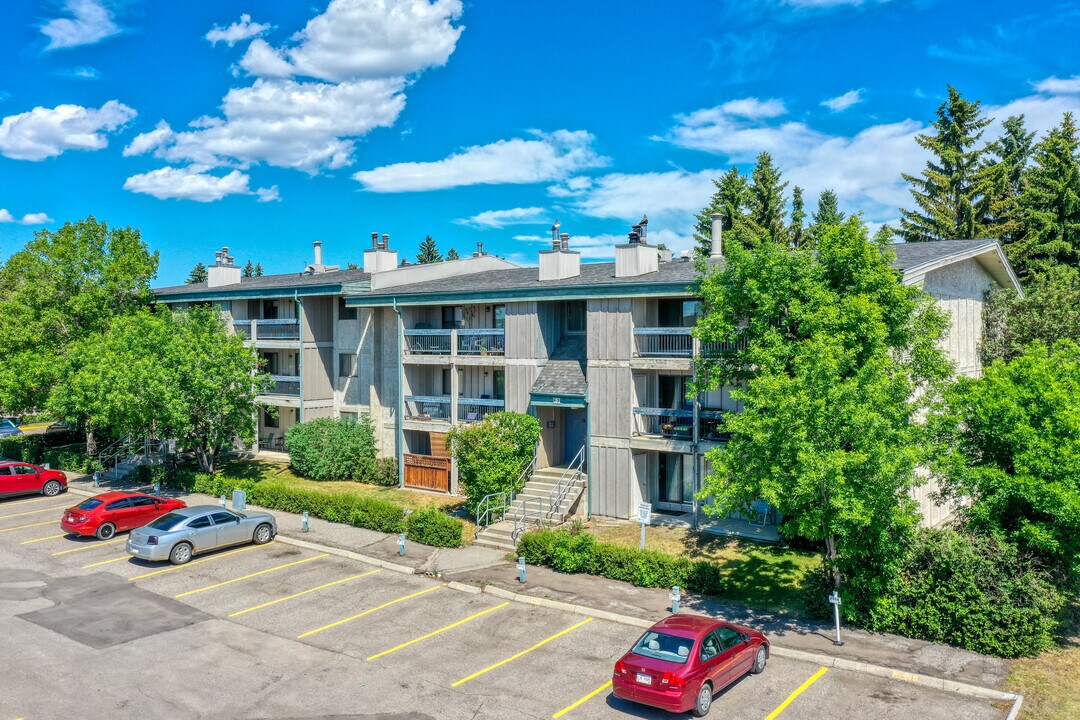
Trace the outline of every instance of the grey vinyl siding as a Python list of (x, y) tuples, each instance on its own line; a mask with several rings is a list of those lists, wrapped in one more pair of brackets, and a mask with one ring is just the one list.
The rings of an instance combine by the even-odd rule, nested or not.
[(940, 307), (949, 313), (950, 324), (944, 345), (954, 363), (958, 374), (973, 376), (981, 374), (981, 363), (979, 357), (979, 348), (982, 338), (982, 316), (985, 292), (996, 283), (975, 259), (967, 259), (927, 273), (923, 283), (923, 289), (936, 299)]
[(528, 301), (507, 303), (505, 319), (506, 345), (506, 359), (543, 360), (550, 356), (551, 351), (556, 347), (561, 336), (561, 315), (558, 310), (557, 303)]
[(526, 365), (510, 364), (506, 366), (506, 410), (523, 413), (528, 412), (530, 401), (530, 390), (539, 372), (539, 367), (531, 364)]

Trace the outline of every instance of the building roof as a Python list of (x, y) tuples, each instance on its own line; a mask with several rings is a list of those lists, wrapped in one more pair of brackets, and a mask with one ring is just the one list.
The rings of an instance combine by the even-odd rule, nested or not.
[[(240, 283), (209, 288), (206, 282), (180, 285), (154, 289), (155, 295), (161, 298), (181, 296), (198, 296), (211, 294), (240, 293), (250, 294), (255, 291), (288, 290), (290, 295), (293, 289), (308, 289), (325, 286), (337, 286), (339, 294), (341, 285), (358, 283), (370, 280), (370, 274), (361, 269), (350, 270), (346, 269), (309, 274), (305, 273), (290, 273), (241, 278)], [(272, 296), (272, 292), (265, 292), (266, 297)]]
[(586, 339), (584, 334), (566, 334), (560, 341), (537, 377), (531, 389), (531, 393), (556, 396), (585, 396), (587, 389), (587, 383), (584, 366), (586, 354)]

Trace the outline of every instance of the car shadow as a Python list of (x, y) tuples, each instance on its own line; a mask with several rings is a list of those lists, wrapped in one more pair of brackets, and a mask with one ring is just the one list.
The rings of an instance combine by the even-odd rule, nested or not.
[[(622, 699), (616, 697), (612, 691), (606, 697), (606, 704), (611, 708), (625, 714), (640, 718), (652, 720), (659, 720), (664, 718), (683, 717), (692, 717), (689, 712), (680, 714), (668, 712), (664, 710)], [(730, 691), (746, 680), (749, 674), (745, 674), (737, 680), (731, 683), (718, 693), (714, 693), (713, 702), (713, 710), (723, 710), (716, 706)]]

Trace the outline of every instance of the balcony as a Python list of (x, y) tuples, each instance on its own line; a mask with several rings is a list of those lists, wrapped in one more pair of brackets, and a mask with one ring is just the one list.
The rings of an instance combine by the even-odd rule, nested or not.
[(486, 329), (409, 329), (404, 331), (404, 355), (411, 356), (475, 357), (480, 356), (503, 356), (505, 352), (505, 330), (490, 328)]
[(270, 375), (274, 385), (264, 394), (271, 395), (292, 396), (299, 397), (300, 393), (300, 378), (296, 376)]
[(283, 341), (298, 341), (300, 336), (298, 319), (267, 319), (263, 320), (234, 320), (233, 325), (236, 334), (257, 344), (262, 341), (278, 342)]
[(404, 396), (405, 409), (405, 418), (411, 420), (432, 420), (449, 422), (451, 417), (451, 399), (446, 396), (429, 396), (408, 395)]
[[(658, 437), (684, 441), (693, 441), (693, 418), (694, 414), (692, 410), (642, 407), (635, 407), (633, 411), (635, 418), (634, 435)], [(724, 411), (701, 409), (699, 413), (699, 439), (704, 441), (719, 442), (724, 441), (729, 437), (723, 428), (724, 422)]]
[(459, 398), (458, 403), (458, 418), (459, 422), (477, 422), (481, 421), (489, 414), (502, 411), (505, 405), (505, 401), (485, 398), (476, 399), (470, 398)]
[(634, 328), (634, 352), (637, 357), (668, 358), (690, 358), (693, 354), (693, 338), (691, 334), (691, 328), (678, 327), (648, 328)]

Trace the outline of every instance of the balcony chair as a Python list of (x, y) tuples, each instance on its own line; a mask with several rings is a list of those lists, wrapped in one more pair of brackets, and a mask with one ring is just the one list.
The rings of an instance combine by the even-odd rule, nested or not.
[(760, 500), (754, 502), (751, 506), (752, 513), (749, 522), (750, 526), (763, 527), (772, 523), (770, 521), (772, 513), (772, 508), (766, 501)]
[(272, 449), (274, 441), (274, 433), (270, 433), (264, 438), (259, 440), (258, 446), (260, 450), (268, 450)]

